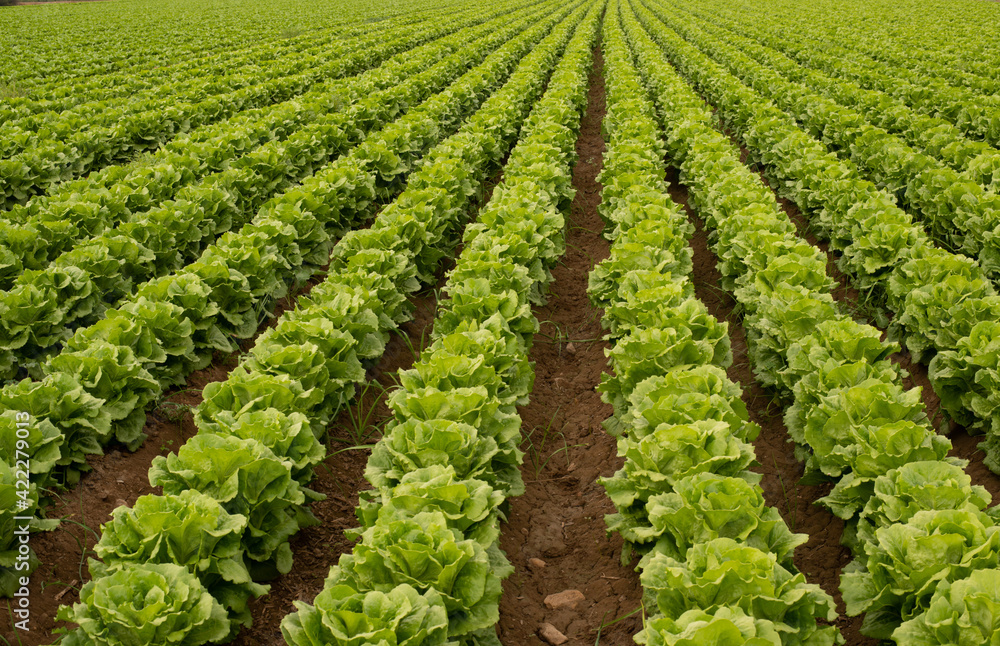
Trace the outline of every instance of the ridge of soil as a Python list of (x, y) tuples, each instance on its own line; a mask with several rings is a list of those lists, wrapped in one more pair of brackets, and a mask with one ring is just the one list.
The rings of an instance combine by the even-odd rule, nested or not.
[[(546, 643), (537, 635), (542, 624), (549, 623), (568, 637), (567, 646), (593, 646), (599, 632), (601, 645), (627, 646), (641, 626), (640, 606), (641, 590), (636, 571), (620, 562), (622, 540), (617, 534), (609, 539), (603, 516), (615, 510), (597, 478), (612, 475), (621, 464), (614, 439), (604, 431), (601, 422), (612, 414), (611, 406), (603, 403), (595, 390), (606, 364), (600, 314), (589, 302), (586, 291), (590, 269), (609, 254), (609, 244), (601, 235), (604, 225), (597, 211), (601, 191), (596, 179), (601, 169), (604, 146), (600, 125), (605, 113), (603, 63), (599, 45), (594, 48), (594, 66), (590, 76), (587, 109), (576, 146), (579, 159), (573, 170), (573, 185), (577, 192), (567, 222), (567, 253), (555, 270), (549, 301), (534, 311), (542, 326), (529, 355), (537, 370), (530, 404), (519, 409), (522, 418), (525, 494), (511, 500), (507, 524), (502, 527), (501, 546), (516, 570), (505, 582), (500, 605), (499, 635), (502, 643), (512, 646), (536, 646)], [(575, 589), (585, 597), (575, 608), (549, 609), (545, 604), (546, 596)]]

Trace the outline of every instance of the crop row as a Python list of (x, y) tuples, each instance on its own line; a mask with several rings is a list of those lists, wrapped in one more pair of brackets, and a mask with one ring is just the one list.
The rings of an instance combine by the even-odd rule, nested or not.
[[(142, 510), (169, 507), (167, 527), (196, 522), (208, 528), (223, 527), (228, 540), (201, 544), (205, 552), (184, 561), (167, 552), (137, 555), (124, 548), (109, 524), (97, 551), (106, 559), (101, 574), (84, 588), (81, 603), (63, 611), (64, 618), (80, 622), (77, 640), (111, 627), (138, 635), (146, 643), (161, 643), (155, 627), (130, 623), (128, 612), (106, 613), (104, 599), (121, 583), (153, 580), (168, 602), (168, 622), (193, 644), (224, 640), (232, 629), (225, 614), (239, 620), (240, 601), (264, 592), (242, 576), (240, 596), (228, 596), (214, 569), (224, 559), (250, 560), (251, 571), (272, 568), (286, 573), (292, 564), (286, 538), (312, 520), (303, 506), (310, 497), (301, 489), (324, 452), (311, 426), (324, 430), (330, 415), (353, 394), (354, 385), (365, 378), (361, 361), (378, 359), (388, 333), (409, 316), (408, 295), (430, 276), (458, 242), (467, 202), (503, 156), (584, 11), (576, 10), (527, 55), (509, 82), (474, 115), (459, 133), (435, 148), (399, 199), (379, 215), (371, 229), (348, 234), (334, 250), (329, 277), (258, 342), (250, 357), (226, 381), (206, 388), (204, 402), (195, 413), (199, 433), (176, 453), (153, 462), (151, 481), (164, 486), (164, 496), (141, 497), (134, 508), (115, 511), (116, 520), (147, 529), (148, 545), (162, 545), (158, 531), (138, 515)], [(304, 621), (300, 628), (308, 643), (339, 643), (338, 637), (323, 634), (331, 628), (361, 633), (342, 643), (385, 639), (398, 644), (444, 643), (449, 623), (445, 606), (499, 594), (499, 579), (475, 540), (462, 540), (449, 527), (448, 511), (459, 526), (462, 512), (497, 498), (485, 482), (461, 478), (458, 464), (450, 472), (442, 466), (422, 473), (437, 476), (410, 483), (415, 495), (397, 498), (427, 507), (378, 535), (383, 540), (410, 538), (414, 565), (399, 571), (390, 558), (381, 558), (376, 541), (368, 541), (371, 559), (358, 562), (357, 577), (371, 586), (368, 576), (407, 575), (415, 585), (389, 583), (387, 592), (351, 593), (349, 579), (326, 590), (345, 622)], [(500, 369), (517, 356), (510, 338), (485, 326), (479, 333), (455, 333), (436, 342), (454, 348), (449, 342), (482, 347)], [(487, 401), (485, 385), (458, 398), (453, 413), (474, 420), (481, 413), (486, 428), (509, 427), (508, 418), (495, 419), (497, 401)], [(462, 359), (461, 349), (447, 362), (445, 349), (425, 373), (418, 368), (404, 375), (410, 379), (449, 380), (441, 369)], [(456, 628), (489, 627), (489, 607), (486, 603), (455, 614)], [(408, 427), (464, 427), (458, 420), (422, 421), (435, 409), (416, 407)], [(428, 451), (435, 458), (464, 457), (478, 467), (485, 451), (471, 453)], [(498, 523), (495, 509), (474, 518), (485, 535)], [(216, 508), (211, 515), (199, 514), (188, 501), (197, 499)], [(296, 354), (300, 360), (272, 362), (265, 357)], [(410, 526), (429, 519), (426, 533), (414, 534)], [(539, 36), (553, 26), (551, 19), (530, 30)], [(482, 377), (487, 370), (469, 374), (458, 370), (453, 379)], [(456, 583), (462, 583), (436, 593), (433, 582)], [(451, 496), (436, 504), (424, 491)], [(438, 396), (427, 401), (443, 399), (448, 383), (440, 383)], [(485, 590), (476, 585), (491, 579), (498, 583)], [(494, 371), (492, 385), (504, 383)]]
[[(66, 126), (72, 134), (65, 139), (56, 133), (8, 159), (0, 160), (0, 198), (8, 208), (25, 203), (34, 195), (47, 193), (56, 185), (85, 173), (128, 158), (136, 153), (156, 148), (180, 133), (233, 116), (242, 111), (284, 101), (301, 94), (318, 82), (369, 67), (380, 60), (377, 54), (371, 59), (363, 55), (384, 36), (376, 25), (374, 34), (321, 49), (316, 58), (296, 56), (266, 66), (248, 78), (237, 74), (233, 81), (237, 89), (227, 89), (219, 95), (204, 97), (201, 92), (193, 94), (190, 101), (168, 102), (149, 100), (131, 108), (111, 125), (82, 128), (69, 117)], [(217, 81), (202, 76), (202, 84), (207, 87)], [(405, 30), (436, 31), (419, 25)]]
[[(39, 365), (81, 326), (91, 324), (122, 299), (142, 294), (146, 281), (169, 274), (198, 258), (217, 235), (240, 226), (277, 192), (295, 191), (295, 185), (352, 147), (351, 158), (378, 170), (385, 178), (378, 186), (377, 197), (384, 198), (396, 182), (394, 177), (408, 168), (413, 150), (421, 150), (419, 140), (436, 130), (430, 115), (418, 129), (411, 125), (375, 138), (365, 136), (397, 116), (400, 111), (446, 86), (450, 80), (487, 56), (502, 40), (488, 38), (492, 26), (480, 25), (398, 56), (394, 60), (342, 86), (342, 93), (326, 100), (336, 101), (343, 95), (356, 102), (342, 110), (321, 116), (284, 140), (273, 141), (243, 157), (229, 167), (180, 192), (178, 198), (164, 203), (56, 259), (47, 269), (22, 273), (11, 291), (2, 296), (0, 308), (12, 313), (1, 329), (0, 345), (12, 362), (1, 365), (11, 375), (20, 366), (37, 375)], [(471, 36), (476, 47), (462, 46)], [(442, 118), (448, 114), (445, 105), (440, 107)], [(19, 362), (12, 361), (16, 350)]]
[[(237, 52), (258, 47), (267, 42), (289, 41), (298, 36), (326, 30), (342, 30), (358, 23), (374, 23), (406, 14), (414, 4), (388, 1), (375, 10), (366, 3), (347, 0), (334, 3), (292, 3), (282, 12), (263, 12), (255, 7), (236, 4), (220, 11), (205, 7), (192, 8), (175, 2), (164, 2), (135, 11), (118, 6), (60, 7), (52, 5), (37, 9), (5, 11), (0, 18), (0, 47), (11, 54), (0, 61), (0, 86), (6, 83), (13, 92), (3, 97), (3, 105), (15, 105), (73, 88), (79, 83), (92, 81), (111, 86), (143, 73), (170, 73), (173, 66), (181, 67), (224, 52)], [(94, 29), (95, 24), (113, 25), (114, 29)]]
[[(592, 271), (589, 292), (595, 305), (604, 308), (604, 324), (614, 345), (609, 354), (614, 375), (606, 375), (599, 388), (615, 412), (605, 425), (617, 436), (625, 467), (602, 482), (619, 513), (607, 517), (609, 527), (626, 539), (625, 559), (633, 549), (638, 552), (647, 616), (636, 641), (647, 645), (724, 643), (763, 644), (833, 644), (842, 641), (836, 628), (816, 622), (837, 618), (833, 599), (798, 572), (792, 561), (794, 549), (808, 538), (791, 532), (776, 509), (766, 506), (757, 474), (749, 470), (756, 458), (751, 444), (761, 429), (749, 420), (739, 385), (730, 381), (724, 371), (733, 362), (727, 324), (718, 322), (694, 295), (689, 238), (694, 229), (667, 194), (663, 160), (666, 149), (654, 108), (637, 73), (619, 23), (617, 1), (606, 16), (604, 43), (609, 111), (605, 122), (609, 140), (601, 181), (604, 186), (601, 209), (612, 244), (610, 256)], [(694, 121), (683, 133), (698, 141), (697, 127), (707, 128), (703, 121)], [(671, 136), (672, 148), (683, 144)]]
[(916, 361), (930, 361), (930, 379), (946, 413), (975, 431), (991, 433), (981, 446), (987, 451), (986, 463), (992, 469), (1000, 469), (997, 453), (1000, 448), (1000, 387), (995, 377), (1000, 366), (992, 345), (1000, 336), (1000, 297), (982, 267), (976, 261), (935, 247), (923, 230), (912, 223), (910, 216), (896, 206), (894, 198), (861, 177), (855, 165), (828, 152), (823, 145), (798, 128), (792, 118), (757, 95), (666, 28), (657, 34), (670, 56), (719, 109), (728, 126), (736, 132), (774, 180), (780, 193), (794, 201), (805, 215), (814, 214), (818, 229), (829, 237), (831, 248), (842, 254), (838, 260), (839, 269), (852, 276), (861, 292), (871, 292), (895, 315), (889, 328), (892, 337), (905, 337), (905, 345)]
[[(141, 219), (142, 214), (170, 200), (196, 201), (197, 189), (254, 185), (254, 165), (276, 163), (289, 156), (285, 163), (306, 162), (304, 148), (328, 132), (343, 128), (343, 109), (370, 94), (393, 87), (422, 68), (414, 64), (431, 56), (443, 57), (450, 51), (433, 40), (477, 22), (466, 20), (447, 28), (402, 28), (376, 34), (372, 42), (356, 41), (363, 48), (340, 59), (341, 70), (336, 76), (362, 72), (361, 76), (319, 83), (294, 100), (242, 112), (236, 117), (201, 128), (160, 148), (144, 164), (111, 166), (84, 179), (63, 184), (56, 193), (32, 199), (27, 205), (14, 207), (5, 218), (2, 285), (8, 289), (20, 271), (41, 269), (79, 243), (108, 232), (117, 225)], [(280, 143), (293, 136), (302, 139), (296, 146)], [(410, 53), (416, 60), (412, 62), (399, 54), (416, 47)], [(244, 190), (248, 200), (253, 200), (256, 192)]]
[[(849, 10), (844, 14), (819, 18), (815, 16), (805, 24), (809, 27), (808, 33), (820, 47), (829, 42), (838, 42), (849, 50), (871, 59), (870, 66), (885, 69), (897, 68), (904, 75), (934, 76), (957, 86), (966, 86), (984, 95), (995, 94), (1000, 87), (997, 67), (1000, 63), (1000, 53), (990, 33), (991, 21), (985, 16), (991, 9), (980, 11), (974, 5), (963, 7), (943, 20), (939, 8), (914, 3), (907, 7), (896, 5), (880, 5), (876, 10), (880, 19), (865, 21), (865, 29), (857, 29), (852, 19), (857, 13)], [(924, 30), (915, 24), (922, 18), (938, 19), (932, 28)], [(906, 20), (885, 19), (891, 13), (905, 15)]]
[[(866, 89), (853, 82), (841, 79), (802, 65), (780, 51), (789, 46), (785, 38), (771, 35), (764, 20), (749, 23), (744, 15), (738, 25), (730, 17), (688, 6), (686, 10), (702, 18), (701, 27), (733, 43), (759, 62), (774, 68), (789, 79), (803, 84), (843, 105), (853, 107), (863, 113), (871, 124), (903, 137), (909, 144), (942, 161), (961, 173), (961, 181), (973, 181), (992, 193), (1000, 187), (1000, 151), (985, 142), (971, 139), (949, 121), (918, 112), (900, 100), (880, 91)], [(811, 64), (827, 70), (839, 63), (840, 59), (817, 49), (809, 51)], [(752, 39), (741, 35), (751, 33)]]
[[(344, 157), (333, 162), (299, 188), (274, 201), (237, 234), (228, 234), (202, 254), (202, 259), (184, 271), (157, 281), (132, 301), (93, 326), (77, 332), (66, 351), (51, 361), (41, 382), (26, 380), (2, 390), (4, 456), (12, 465), (14, 453), (14, 424), (17, 411), (29, 412), (36, 421), (29, 438), (32, 479), (39, 488), (75, 482), (88, 454), (99, 453), (102, 445), (114, 439), (134, 447), (143, 440), (144, 407), (168, 384), (181, 382), (190, 371), (206, 366), (215, 349), (232, 350), (230, 337), (247, 338), (257, 330), (257, 309), (286, 293), (290, 284), (300, 283), (326, 263), (335, 237), (363, 222), (376, 206), (377, 195), (393, 182), (400, 183), (416, 160), (461, 120), (494, 87), (498, 85), (540, 34), (541, 26), (517, 37), (445, 90), (369, 141), (386, 151), (388, 140), (398, 144), (407, 164), (383, 169), (376, 160), (360, 155)], [(504, 29), (493, 23), (494, 37), (470, 43), (466, 56), (473, 57), (494, 47), (540, 17), (532, 13)], [(402, 132), (414, 137), (404, 149)], [(548, 27), (556, 19), (550, 16), (540, 24)], [(14, 540), (13, 535), (4, 535), (5, 545)]]
[[(369, 460), (366, 476), (376, 489), (363, 492), (357, 514), (362, 526), (351, 533), (361, 541), (333, 567), (314, 606), (298, 602), (298, 610), (283, 621), (282, 630), (289, 645), (372, 643), (381, 639), (407, 646), (451, 643), (500, 645), (495, 633), (502, 579), (513, 571), (497, 544), (503, 500), (524, 492), (520, 474), (520, 420), (514, 407), (527, 403), (534, 377), (527, 353), (538, 326), (530, 305), (541, 301), (552, 267), (564, 251), (564, 216), (573, 193), (569, 176), (580, 113), (585, 102), (587, 72), (602, 3), (588, 3), (590, 8), (543, 95), (530, 116), (504, 170), (504, 180), (463, 238), (464, 247), (450, 275), (434, 326), (432, 342), (413, 369), (400, 372), (400, 386), (389, 399), (393, 417)], [(376, 617), (364, 611), (375, 604), (389, 610)], [(409, 623), (420, 625), (420, 634), (395, 628)], [(403, 552), (414, 556), (405, 562), (393, 556)]]
[[(338, 40), (342, 41), (392, 26), (414, 25), (437, 14), (427, 10), (408, 13), (405, 17), (385, 15), (381, 21), (370, 25), (368, 21), (308, 32), (295, 37), (262, 42), (240, 49), (219, 46), (184, 57), (178, 56), (170, 61), (159, 59), (156, 66), (131, 68), (126, 71), (81, 78), (75, 82), (66, 81), (53, 85), (38, 85), (24, 96), (8, 97), (0, 106), (0, 123), (5, 130), (17, 123), (24, 127), (29, 124), (43, 123), (52, 117), (69, 110), (77, 114), (84, 112), (98, 119), (104, 118), (102, 109), (120, 110), (122, 105), (135, 101), (169, 97), (174, 93), (195, 90), (204, 83), (204, 77), (243, 75), (242, 66), (258, 67), (274, 63), (275, 59), (290, 54), (311, 53)], [(213, 82), (206, 90), (216, 87)]]
[[(760, 64), (727, 43), (714, 30), (710, 33), (682, 18), (675, 11), (666, 14), (679, 34), (722, 65), (761, 95), (795, 118), (807, 132), (816, 133), (831, 151), (857, 165), (873, 183), (890, 195), (922, 221), (932, 238), (947, 248), (954, 249), (980, 261), (981, 266), (995, 279), (1000, 278), (1000, 195), (987, 191), (978, 183), (931, 157), (913, 149), (897, 137), (868, 122), (865, 116), (785, 78), (766, 65)], [(993, 165), (1000, 171), (1000, 151), (991, 148), (992, 154), (987, 153), (991, 180)]]
[[(889, 67), (869, 60), (866, 64), (862, 56), (839, 43), (825, 42), (821, 45), (807, 36), (815, 27), (796, 20), (794, 27), (782, 27), (779, 32), (773, 24), (768, 30), (784, 41), (783, 50), (797, 60), (810, 67), (817, 67), (835, 76), (851, 80), (866, 88), (881, 91), (902, 101), (917, 111), (944, 119), (952, 123), (971, 138), (983, 140), (995, 147), (1000, 145), (1000, 99), (994, 96), (987, 97), (965, 88), (955, 87), (942, 80), (913, 72), (892, 74)], [(820, 49), (824, 50), (817, 60), (813, 58), (813, 52)]]
[[(154, 79), (154, 90), (146, 93), (135, 88), (120, 101), (110, 101), (100, 98), (70, 106), (60, 105), (54, 109), (39, 111), (46, 101), (27, 101), (19, 116), (6, 110), (7, 118), (0, 127), (0, 158), (8, 158), (26, 151), (34, 150), (55, 140), (77, 142), (96, 128), (112, 125), (121, 120), (138, 119), (147, 120), (150, 113), (163, 110), (173, 105), (200, 101), (218, 97), (260, 82), (293, 75), (328, 62), (328, 50), (335, 45), (341, 54), (366, 45), (353, 42), (359, 37), (368, 36), (370, 45), (379, 41), (375, 34), (387, 27), (404, 26), (415, 21), (399, 20), (380, 23), (373, 28), (367, 25), (338, 33), (327, 32), (290, 43), (279, 43), (262, 46), (226, 60), (205, 61), (185, 74), (174, 71), (174, 80)], [(141, 145), (156, 147), (155, 133), (146, 132)], [(180, 131), (174, 130), (164, 136), (176, 136)], [(195, 129), (199, 124), (195, 122), (190, 126)], [(100, 137), (101, 130), (93, 133)]]
[[(679, 46), (665, 25), (637, 2), (637, 18), (629, 31), (643, 69), (659, 103), (668, 138), (668, 154), (679, 163), (693, 203), (707, 224), (725, 283), (744, 310), (751, 359), (758, 378), (792, 400), (784, 421), (806, 465), (806, 481), (833, 481), (836, 486), (820, 502), (849, 524), (844, 539), (856, 557), (842, 575), (841, 588), (849, 616), (865, 613), (862, 633), (904, 644), (960, 643), (975, 635), (992, 634), (997, 619), (984, 612), (971, 618), (967, 611), (997, 587), (1000, 531), (995, 515), (984, 511), (991, 498), (962, 471), (963, 461), (946, 457), (952, 444), (930, 428), (918, 390), (904, 391), (898, 369), (887, 359), (899, 346), (880, 340), (882, 333), (839, 312), (830, 293), (835, 282), (827, 276), (825, 255), (795, 236), (795, 227), (777, 205), (774, 195), (740, 161), (739, 151), (713, 127), (714, 117), (694, 92), (673, 71), (670, 61), (707, 91), (710, 77), (720, 96), (740, 94), (740, 109), (754, 116), (775, 113), (776, 109), (741, 92), (706, 58)], [(728, 117), (731, 103), (719, 103), (719, 114)]]

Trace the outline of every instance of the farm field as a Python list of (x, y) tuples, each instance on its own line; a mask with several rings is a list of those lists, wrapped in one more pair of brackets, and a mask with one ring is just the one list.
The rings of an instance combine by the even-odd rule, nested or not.
[(1000, 7), (994, 2), (615, 0), (440, 2), (112, 0), (0, 7), (0, 166), (0, 641), (11, 645), (468, 646), (959, 645), (1000, 644), (1000, 234)]

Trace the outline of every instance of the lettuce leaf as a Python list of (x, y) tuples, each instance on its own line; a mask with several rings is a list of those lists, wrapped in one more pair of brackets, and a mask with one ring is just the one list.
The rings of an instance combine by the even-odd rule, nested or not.
[[(792, 534), (776, 508), (767, 505), (759, 489), (741, 478), (720, 476), (710, 473), (699, 473), (675, 482), (674, 492), (651, 497), (646, 505), (650, 526), (648, 533), (656, 542), (651, 553), (646, 555), (638, 566), (643, 570), (653, 554), (660, 553), (682, 561), (691, 547), (720, 537), (731, 538), (740, 543), (775, 555), (782, 566), (793, 572), (794, 566), (792, 560), (794, 549), (809, 540), (806, 534)], [(636, 534), (646, 535), (637, 528)]]
[(932, 596), (940, 581), (955, 581), (968, 577), (976, 570), (995, 569), (1000, 565), (1000, 528), (984, 513), (967, 509), (919, 511), (904, 523), (897, 523), (875, 529), (874, 540), (864, 544), (864, 553), (845, 568), (840, 587), (850, 616), (866, 613), (862, 629), (863, 634), (887, 640), (898, 626), (928, 609)]
[(303, 507), (306, 498), (299, 484), (291, 478), (291, 463), (280, 460), (265, 446), (256, 440), (202, 433), (189, 440), (178, 452), (155, 458), (149, 472), (150, 483), (154, 486), (162, 486), (164, 495), (179, 494), (188, 489), (195, 489), (218, 500), (227, 512), (244, 516), (248, 521), (243, 543), (257, 579), (273, 572), (286, 573), (291, 569), (292, 554), (287, 540), (301, 528), (319, 522)]
[(495, 625), (499, 618), (498, 603), (501, 592), (501, 580), (514, 571), (495, 544), (486, 549), (477, 541), (464, 538), (458, 530), (450, 528), (448, 519), (440, 512), (427, 511), (405, 518), (380, 517), (375, 524), (361, 533), (361, 542), (355, 546), (352, 553), (341, 556), (338, 565), (331, 568), (327, 586), (348, 585), (357, 590), (374, 590), (388, 592), (400, 584), (410, 585), (419, 591), (432, 589), (440, 593), (448, 613), (450, 635), (455, 637)]

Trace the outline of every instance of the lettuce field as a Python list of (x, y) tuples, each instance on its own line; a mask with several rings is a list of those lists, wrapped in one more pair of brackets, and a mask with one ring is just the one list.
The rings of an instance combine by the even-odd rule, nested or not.
[(0, 638), (10, 646), (544, 646), (988, 646), (1000, 643), (1000, 265), (1000, 4), (982, 1), (594, 0), (408, 1), (111, 0), (0, 7)]

